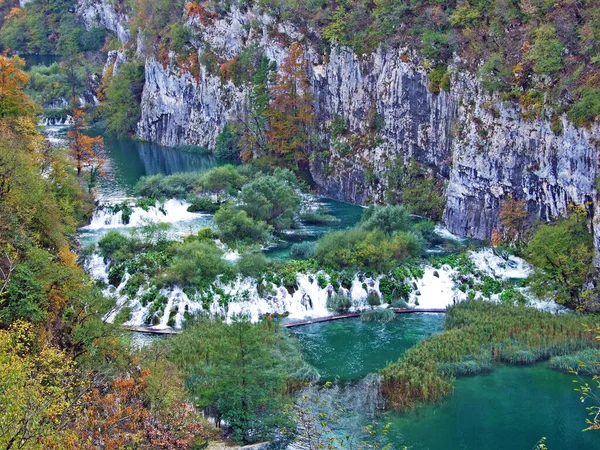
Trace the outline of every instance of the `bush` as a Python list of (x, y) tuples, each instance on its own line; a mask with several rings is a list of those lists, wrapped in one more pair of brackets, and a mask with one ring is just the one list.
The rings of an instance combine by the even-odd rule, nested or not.
[(220, 207), (220, 203), (213, 202), (210, 198), (206, 197), (198, 197), (193, 200), (191, 204), (186, 211), (190, 212), (194, 212), (215, 213)]
[(334, 311), (341, 314), (348, 312), (352, 305), (352, 301), (350, 297), (342, 294), (334, 294), (327, 299), (326, 306), (328, 310)]
[(283, 173), (279, 176), (275, 175), (261, 176), (256, 178), (242, 188), (241, 198), (243, 202), (242, 207), (248, 214), (252, 218), (264, 221), (280, 230), (291, 228), (294, 219), (299, 211), (300, 203), (300, 199), (293, 185), (291, 184), (287, 173)]
[(316, 225), (329, 224), (338, 220), (334, 216), (317, 211), (314, 212), (307, 212), (300, 215), (300, 219), (306, 224), (311, 225)]
[(368, 310), (361, 313), (360, 317), (361, 321), (366, 322), (376, 322), (387, 323), (393, 321), (395, 318), (395, 314), (393, 310), (385, 308), (378, 309)]
[(136, 185), (135, 190), (137, 195), (155, 199), (168, 198), (186, 198), (190, 193), (197, 189), (201, 179), (202, 175), (197, 173), (179, 173), (168, 176), (157, 175), (142, 177)]
[(240, 174), (238, 170), (233, 165), (228, 164), (223, 166), (214, 168), (204, 174), (202, 178), (202, 190), (210, 192), (220, 192), (224, 191), (236, 195), (238, 191), (246, 181), (246, 177)]
[(228, 202), (221, 206), (214, 217), (214, 222), (218, 229), (220, 238), (227, 243), (247, 243), (266, 242), (272, 230), (270, 226), (263, 221), (255, 220), (248, 215), (246, 211), (236, 209), (232, 202)]
[(223, 250), (219, 249), (214, 242), (206, 240), (198, 241), (185, 242), (172, 247), (173, 259), (162, 275), (158, 280), (165, 285), (178, 285), (184, 287), (191, 287), (200, 290), (208, 288), (218, 275), (225, 274), (231, 270), (223, 259)]
[(268, 261), (264, 255), (260, 252), (255, 253), (244, 253), (240, 259), (237, 263), (237, 267), (239, 271), (243, 276), (250, 277), (258, 277), (267, 271), (268, 265)]
[(373, 307), (381, 305), (381, 299), (378, 293), (374, 291), (371, 291), (367, 296), (367, 303), (371, 306)]
[(590, 89), (583, 92), (580, 99), (572, 106), (568, 113), (569, 118), (577, 127), (586, 126), (593, 122), (600, 114), (600, 89)]
[(304, 259), (309, 259), (314, 257), (316, 250), (316, 242), (305, 241), (307, 242), (296, 243), (292, 245), (291, 250), (291, 256), (294, 257)]
[(368, 231), (379, 230), (383, 231), (386, 235), (391, 236), (398, 231), (407, 231), (411, 229), (412, 221), (408, 212), (403, 206), (371, 206), (364, 212), (360, 222), (360, 228)]

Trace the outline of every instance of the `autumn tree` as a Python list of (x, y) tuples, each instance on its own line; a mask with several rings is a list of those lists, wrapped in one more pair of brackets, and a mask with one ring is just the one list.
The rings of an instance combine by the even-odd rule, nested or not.
[(78, 178), (81, 174), (83, 167), (94, 167), (101, 163), (98, 155), (98, 150), (103, 144), (103, 140), (102, 136), (92, 137), (83, 134), (84, 127), (87, 127), (87, 118), (86, 114), (82, 109), (76, 108), (73, 113), (73, 125), (67, 135), (72, 156), (76, 163), (77, 172)]
[(294, 161), (297, 167), (308, 164), (311, 147), (311, 132), (315, 124), (315, 115), (312, 103), (313, 98), (308, 75), (308, 62), (304, 55), (304, 49), (300, 44), (294, 43), (290, 47), (289, 53), (281, 65), (279, 73), (275, 77), (275, 83), (271, 89), (271, 94), (273, 98), (266, 111), (269, 123), (269, 128), (267, 135), (269, 146), (275, 155), (288, 161)]
[(253, 88), (248, 99), (248, 113), (247, 117), (243, 122), (244, 129), (240, 142), (242, 150), (241, 154), (242, 160), (248, 162), (255, 156), (265, 151), (267, 147), (267, 142), (265, 133), (267, 128), (268, 122), (266, 113), (270, 98), (269, 85), (271, 74), (276, 68), (275, 63), (268, 58), (267, 56), (263, 55), (252, 79)]
[(510, 194), (501, 204), (500, 211), (500, 219), (503, 230), (503, 240), (510, 243), (518, 239), (522, 233), (525, 227), (525, 221), (527, 217), (526, 203), (522, 200), (516, 200)]
[(23, 59), (17, 57), (9, 58), (4, 56), (0, 56), (0, 118), (24, 116), (33, 116), (37, 110), (35, 103), (23, 92), (23, 88), (30, 78), (22, 69), (25, 63)]

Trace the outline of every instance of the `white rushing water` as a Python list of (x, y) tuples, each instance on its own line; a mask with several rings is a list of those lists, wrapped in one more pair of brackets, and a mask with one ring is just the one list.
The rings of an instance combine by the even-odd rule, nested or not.
[(193, 220), (203, 216), (204, 214), (188, 212), (189, 203), (182, 200), (175, 199), (171, 199), (162, 204), (157, 203), (146, 210), (138, 206), (132, 206), (133, 211), (127, 224), (123, 223), (123, 211), (112, 212), (109, 207), (100, 208), (94, 211), (90, 224), (82, 228), (82, 230), (94, 230), (114, 228), (133, 228), (152, 223), (174, 223)]
[[(140, 326), (154, 324), (154, 328), (181, 327), (185, 319), (185, 313), (205, 312), (211, 315), (224, 317), (229, 321), (236, 315), (245, 315), (255, 322), (262, 316), (272, 314), (288, 314), (291, 320), (325, 317), (336, 313), (327, 308), (327, 299), (336, 293), (349, 297), (352, 303), (351, 312), (365, 310), (371, 308), (367, 301), (368, 293), (375, 292), (383, 299), (379, 284), (380, 278), (363, 278), (356, 275), (348, 289), (341, 287), (337, 290), (329, 283), (321, 288), (318, 278), (328, 277), (324, 272), (297, 274), (297, 286), (290, 290), (272, 283), (266, 283), (259, 289), (256, 280), (239, 276), (235, 281), (227, 283), (215, 282), (213, 291), (189, 296), (179, 287), (159, 291), (167, 299), (165, 308), (154, 321), (149, 323), (151, 305), (143, 306), (138, 299), (146, 292), (141, 289), (132, 300), (123, 293), (127, 278), (116, 288), (106, 288), (105, 294), (114, 297), (119, 307), (107, 320), (114, 320), (119, 308), (126, 306), (131, 309), (131, 318), (125, 325)], [(475, 275), (462, 275), (446, 264), (439, 268), (425, 266), (423, 277), (409, 281), (417, 286), (410, 295), (408, 306), (412, 308), (429, 309), (442, 309), (467, 299), (467, 294), (459, 289), (461, 282)], [(531, 271), (530, 266), (522, 259), (512, 256), (505, 259), (497, 255), (489, 248), (468, 254), (479, 271), (497, 280), (504, 280), (527, 277)], [(88, 261), (87, 270), (95, 278), (106, 281), (107, 270), (102, 258), (96, 255)], [(559, 311), (563, 309), (552, 302), (536, 300), (525, 287), (517, 289), (529, 299), (531, 305), (544, 310)], [(486, 300), (499, 301), (499, 295), (495, 294)], [(475, 298), (484, 298), (478, 291)], [(384, 303), (381, 307), (390, 306)]]

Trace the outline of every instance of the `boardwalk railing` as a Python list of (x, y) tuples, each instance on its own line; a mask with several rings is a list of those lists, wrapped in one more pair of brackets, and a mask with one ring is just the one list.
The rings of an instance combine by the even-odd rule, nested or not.
[[(329, 322), (343, 319), (360, 317), (361, 312), (357, 312), (353, 313), (349, 313), (304, 320), (284, 323), (282, 326), (286, 328), (293, 328), (316, 323)], [(163, 335), (173, 335), (180, 334), (182, 330), (167, 328), (159, 328), (161, 329), (147, 327), (123, 326), (124, 329), (129, 331), (143, 333)], [(446, 309), (441, 309), (431, 308), (427, 309), (423, 308), (394, 308), (393, 311), (397, 314), (424, 313), (445, 313)]]

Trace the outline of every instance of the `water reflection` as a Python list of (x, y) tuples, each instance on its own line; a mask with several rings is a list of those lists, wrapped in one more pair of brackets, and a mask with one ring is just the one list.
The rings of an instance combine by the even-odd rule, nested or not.
[(105, 147), (103, 157), (105, 161), (104, 169), (108, 177), (102, 180), (99, 191), (99, 197), (103, 200), (134, 196), (134, 186), (142, 176), (161, 174), (168, 175), (179, 172), (205, 171), (217, 165), (215, 158), (211, 155), (203, 155), (184, 152), (180, 150), (161, 146), (156, 144), (112, 137), (104, 136)]

